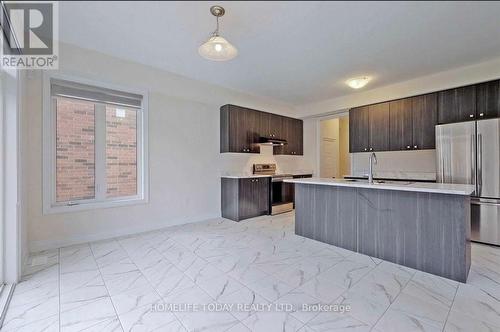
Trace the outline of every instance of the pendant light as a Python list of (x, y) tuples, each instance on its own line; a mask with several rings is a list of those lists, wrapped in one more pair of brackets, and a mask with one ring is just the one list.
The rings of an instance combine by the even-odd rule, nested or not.
[(219, 35), (219, 17), (223, 16), (225, 12), (224, 8), (220, 6), (212, 6), (209, 11), (216, 17), (217, 23), (216, 29), (211, 35), (207, 42), (206, 42), (199, 47), (198, 51), (201, 56), (209, 60), (216, 61), (225, 61), (230, 60), (237, 56), (238, 50), (230, 43), (224, 38)]

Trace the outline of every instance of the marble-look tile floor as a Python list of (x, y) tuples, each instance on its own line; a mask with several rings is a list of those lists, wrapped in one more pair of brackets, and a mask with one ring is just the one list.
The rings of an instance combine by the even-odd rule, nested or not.
[(263, 331), (317, 331), (500, 331), (500, 249), (474, 244), (471, 271), (466, 285), (294, 235), (293, 213), (283, 215), (259, 217), (238, 223), (220, 219), (166, 228), (162, 230), (39, 253), (33, 257), (46, 256), (47, 264), (27, 267), (23, 281), (17, 285), (2, 331)]

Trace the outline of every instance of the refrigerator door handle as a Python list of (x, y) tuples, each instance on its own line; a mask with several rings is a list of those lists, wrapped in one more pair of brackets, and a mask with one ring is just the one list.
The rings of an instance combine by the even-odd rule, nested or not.
[(477, 185), (478, 191), (477, 196), (481, 196), (482, 188), (482, 139), (482, 135), (478, 133), (478, 148), (477, 167)]
[(444, 160), (442, 161), (441, 174), (442, 172), (441, 181), (443, 183), (445, 183), (445, 171)]
[(471, 157), (471, 161), (470, 165), (471, 169), (471, 184), (477, 185), (475, 184), (477, 184), (475, 168), (476, 167), (475, 162), (475, 154), (476, 154), (474, 141), (475, 135), (471, 135), (470, 145)]
[(496, 206), (500, 206), (500, 201), (493, 199), (472, 199), (471, 202), (472, 205), (483, 205)]

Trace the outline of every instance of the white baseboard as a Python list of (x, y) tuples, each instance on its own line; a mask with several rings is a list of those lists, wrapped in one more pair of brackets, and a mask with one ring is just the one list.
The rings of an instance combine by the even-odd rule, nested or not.
[(58, 239), (37, 241), (33, 241), (29, 243), (29, 247), (30, 253), (35, 253), (46, 250), (57, 249), (63, 247), (96, 241), (109, 239), (117, 237), (140, 233), (162, 229), (178, 225), (204, 221), (217, 218), (220, 218), (220, 215), (214, 214), (210, 214), (208, 215), (203, 215), (187, 220), (178, 220), (172, 221), (170, 220), (168, 224), (164, 223), (160, 224), (150, 224), (137, 227), (121, 228), (116, 230), (91, 234), (74, 236), (62, 239)]

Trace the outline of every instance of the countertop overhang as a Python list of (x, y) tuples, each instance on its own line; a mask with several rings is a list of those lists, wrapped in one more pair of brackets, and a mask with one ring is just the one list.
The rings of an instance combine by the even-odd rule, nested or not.
[(363, 188), (385, 190), (407, 191), (414, 192), (421, 192), (445, 194), (460, 195), (469, 196), (474, 193), (475, 189), (474, 185), (437, 183), (412, 182), (398, 183), (375, 183), (371, 184), (367, 182), (359, 181), (352, 181), (339, 179), (321, 178), (304, 178), (300, 179), (285, 179), (284, 182), (300, 184), (306, 184), (321, 185), (345, 187)]
[[(234, 173), (232, 174), (227, 174), (221, 175), (221, 178), (237, 178), (235, 179), (244, 178), (251, 178), (268, 177), (272, 177), (272, 175), (253, 174), (243, 173)], [(284, 174), (288, 174), (294, 176), (298, 176), (311, 175), (314, 173), (311, 171), (292, 171), (290, 172), (282, 172)], [(282, 173), (277, 173), (279, 174), (278, 175)]]

